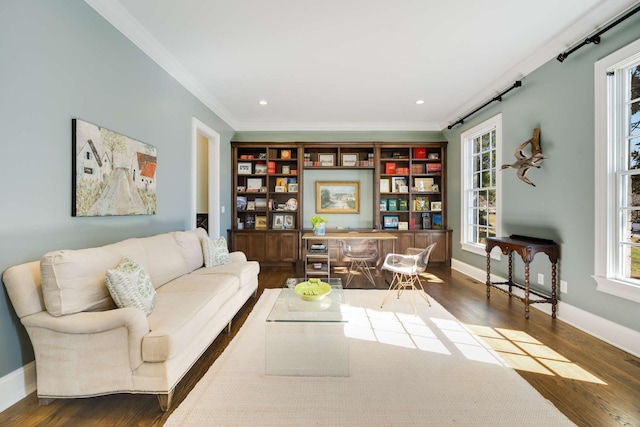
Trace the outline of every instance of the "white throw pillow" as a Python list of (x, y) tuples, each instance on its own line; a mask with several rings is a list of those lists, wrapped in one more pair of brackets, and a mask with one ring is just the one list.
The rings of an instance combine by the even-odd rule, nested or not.
[(149, 275), (133, 258), (126, 256), (115, 269), (110, 269), (106, 271), (106, 284), (114, 301), (119, 308), (132, 307), (142, 310), (147, 316), (152, 312), (156, 297), (156, 292)]
[(216, 239), (212, 239), (207, 237), (208, 238), (203, 239), (203, 251), (205, 267), (212, 267), (229, 263), (230, 261), (229, 253), (226, 240), (223, 236)]

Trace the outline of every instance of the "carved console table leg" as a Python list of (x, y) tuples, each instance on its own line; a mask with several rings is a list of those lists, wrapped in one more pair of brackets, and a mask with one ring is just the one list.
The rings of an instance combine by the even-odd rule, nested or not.
[(511, 298), (512, 289), (513, 285), (513, 251), (509, 251), (508, 266), (508, 282), (509, 298)]
[(490, 251), (487, 252), (486, 267), (487, 276), (486, 283), (486, 291), (487, 299), (491, 298), (490, 297), (491, 282), (490, 267), (490, 262), (491, 264), (490, 257)]
[(528, 319), (529, 317), (529, 312), (530, 308), (529, 303), (529, 297), (530, 291), (529, 293), (530, 279), (530, 266), (528, 261), (525, 261), (524, 284), (524, 296), (525, 314), (525, 318)]
[(552, 311), (552, 318), (554, 319), (556, 318), (557, 300), (557, 264), (558, 263), (554, 262), (552, 264), (552, 293), (551, 297)]

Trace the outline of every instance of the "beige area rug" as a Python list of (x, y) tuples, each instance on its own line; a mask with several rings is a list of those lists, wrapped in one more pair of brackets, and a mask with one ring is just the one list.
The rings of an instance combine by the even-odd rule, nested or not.
[(482, 340), (468, 330), (432, 298), (430, 308), (422, 298), (417, 298), (418, 316), (414, 316), (406, 293), (399, 299), (392, 297), (382, 310), (380, 305), (386, 290), (345, 290), (349, 323), (345, 326), (350, 348), (350, 377), (307, 377), (265, 376), (265, 320), (280, 291), (272, 289), (265, 291), (240, 331), (185, 400), (168, 419), (166, 426), (484, 426), (574, 426), (569, 420), (496, 355)]

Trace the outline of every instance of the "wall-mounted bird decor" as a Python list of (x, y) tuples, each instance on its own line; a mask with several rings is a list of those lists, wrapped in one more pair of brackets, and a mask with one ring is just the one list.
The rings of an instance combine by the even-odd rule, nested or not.
[[(540, 141), (540, 129), (536, 127), (533, 131), (533, 137), (529, 140), (518, 146), (514, 154), (517, 160), (511, 164), (506, 164), (502, 165), (502, 169), (513, 168), (517, 169), (517, 175), (519, 179), (528, 184), (535, 187), (535, 184), (529, 179), (525, 175), (530, 168), (540, 168), (539, 164), (544, 158), (541, 152)], [(531, 156), (527, 157), (524, 152), (525, 148), (531, 143)]]

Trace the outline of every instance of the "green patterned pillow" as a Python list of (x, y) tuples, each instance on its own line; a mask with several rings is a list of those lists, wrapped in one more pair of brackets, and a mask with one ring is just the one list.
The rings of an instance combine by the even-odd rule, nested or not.
[(223, 236), (216, 239), (206, 238), (203, 241), (203, 252), (205, 263), (205, 267), (212, 267), (229, 263), (230, 261), (229, 253), (226, 240)]
[(128, 307), (132, 307), (140, 309), (148, 316), (152, 311), (154, 306), (156, 295), (155, 289), (148, 274), (133, 258), (126, 256), (115, 269), (109, 269), (106, 273), (106, 284), (114, 301), (119, 308)]

